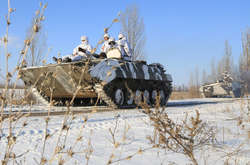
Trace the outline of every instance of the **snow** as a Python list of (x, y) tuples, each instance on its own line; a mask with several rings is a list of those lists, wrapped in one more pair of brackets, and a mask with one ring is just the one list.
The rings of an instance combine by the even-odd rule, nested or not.
[[(22, 117), (17, 123), (13, 124), (14, 128), (11, 132), (18, 138), (14, 146), (13, 151), (17, 155), (25, 154), (15, 160), (21, 164), (36, 164), (40, 162), (43, 149), (45, 132), (47, 131), (52, 136), (46, 141), (44, 151), (44, 156), (47, 160), (51, 160), (50, 164), (57, 164), (60, 157), (65, 160), (65, 164), (87, 164), (86, 158), (85, 158), (87, 151), (92, 151), (88, 164), (107, 164), (111, 155), (114, 154), (114, 160), (123, 159), (130, 155), (137, 153), (139, 149), (146, 149), (152, 147), (146, 137), (153, 135), (153, 128), (150, 124), (149, 117), (140, 110), (134, 109), (130, 110), (104, 112), (83, 114), (78, 114), (72, 119), (72, 115), (64, 116), (51, 116), (46, 129), (46, 117)], [(170, 101), (170, 105), (166, 110), (170, 118), (177, 122), (181, 121), (188, 112), (188, 116), (194, 116), (197, 109), (200, 113), (201, 119), (216, 129), (216, 146), (205, 146), (196, 151), (195, 154), (199, 164), (211, 164), (215, 165), (224, 164), (228, 158), (229, 163), (245, 164), (250, 163), (250, 125), (249, 110), (247, 101), (228, 99), (193, 99), (176, 101), (174, 100)], [(147, 165), (156, 164), (191, 164), (188, 158), (181, 154), (155, 148), (147, 150), (141, 154), (137, 154), (130, 159), (123, 160), (114, 164), (143, 164)], [(9, 125), (8, 120), (4, 120), (2, 127), (2, 137), (0, 140), (0, 160), (3, 160), (6, 151), (7, 137), (9, 134)], [(65, 147), (59, 155), (53, 156), (57, 144), (62, 147), (65, 143)], [(114, 131), (117, 122), (117, 128), (115, 134), (115, 141), (120, 144), (116, 148), (112, 141), (112, 137), (110, 131)], [(60, 131), (65, 120), (70, 130)], [(41, 111), (46, 107), (39, 106), (35, 106), (30, 109)], [(71, 158), (66, 152), (71, 149), (74, 153)], [(28, 107), (17, 107), (13, 109), (24, 109), (28, 110)], [(21, 127), (26, 120), (28, 126)], [(82, 136), (82, 140), (77, 140), (78, 136)], [(4, 109), (9, 111), (9, 106)], [(239, 126), (239, 120), (242, 122)], [(232, 152), (230, 156), (226, 155)], [(85, 123), (86, 117), (88, 119)]]

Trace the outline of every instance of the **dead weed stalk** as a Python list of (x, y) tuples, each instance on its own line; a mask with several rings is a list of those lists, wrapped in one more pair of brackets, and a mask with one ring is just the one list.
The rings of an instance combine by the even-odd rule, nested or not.
[(159, 104), (160, 100), (159, 95), (156, 99), (158, 103), (156, 103), (155, 109), (150, 109), (145, 103), (141, 103), (141, 106), (144, 107), (145, 112), (148, 116), (154, 128), (154, 133), (152, 136), (148, 136), (147, 138), (153, 146), (155, 148), (157, 148), (183, 154), (189, 158), (193, 164), (198, 165), (197, 159), (195, 156), (195, 150), (199, 149), (205, 146), (205, 145), (209, 145), (213, 143), (215, 135), (214, 129), (200, 119), (200, 114), (198, 110), (196, 110), (196, 115), (193, 117), (188, 117), (187, 113), (184, 120), (180, 123), (176, 122), (170, 118), (165, 109), (160, 107)]

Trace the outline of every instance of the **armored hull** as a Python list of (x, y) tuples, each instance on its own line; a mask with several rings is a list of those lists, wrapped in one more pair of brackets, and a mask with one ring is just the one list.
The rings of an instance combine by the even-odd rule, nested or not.
[(145, 102), (150, 105), (156, 104), (156, 98), (159, 98), (160, 104), (165, 106), (172, 90), (172, 79), (171, 75), (165, 73), (164, 68), (159, 64), (152, 64), (148, 65), (144, 62), (134, 62), (115, 59), (86, 59), (81, 61), (68, 63), (56, 64), (50, 64), (45, 66), (22, 68), (19, 73), (26, 86), (30, 88), (40, 102), (44, 104), (49, 104), (49, 102), (53, 101), (54, 105), (65, 105), (67, 101), (79, 106), (99, 104), (105, 104), (115, 108), (119, 107), (133, 106), (137, 105), (141, 102)]

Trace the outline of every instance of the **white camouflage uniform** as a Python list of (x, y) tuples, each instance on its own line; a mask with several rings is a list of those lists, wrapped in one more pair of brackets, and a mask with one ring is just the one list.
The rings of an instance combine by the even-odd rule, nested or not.
[(101, 52), (107, 53), (110, 48), (109, 41), (110, 36), (108, 34), (104, 34), (104, 38), (107, 37), (108, 39), (109, 40), (105, 40), (101, 47)]
[(105, 40), (101, 48), (101, 52), (107, 53), (107, 52), (110, 48), (109, 41), (107, 40), (106, 42)]
[(119, 34), (118, 36), (119, 40), (117, 42), (118, 47), (121, 52), (123, 58), (126, 59), (130, 60), (132, 59), (132, 55), (130, 47), (128, 42), (127, 41), (126, 37), (122, 34)]
[[(80, 60), (84, 57), (87, 58), (90, 53), (92, 49), (91, 45), (89, 44), (88, 43), (88, 38), (85, 36), (83, 36), (81, 37), (82, 43), (76, 47), (73, 51), (73, 54), (72, 55), (68, 55), (63, 57), (62, 60), (66, 60), (64, 59), (69, 58), (73, 61), (71, 62)], [(81, 48), (87, 51), (85, 52), (87, 53), (85, 53), (81, 51), (79, 51), (79, 48)]]

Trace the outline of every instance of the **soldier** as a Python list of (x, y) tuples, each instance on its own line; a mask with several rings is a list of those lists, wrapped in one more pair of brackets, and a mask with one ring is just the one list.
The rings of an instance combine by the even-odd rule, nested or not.
[(104, 35), (104, 42), (101, 47), (101, 51), (99, 56), (101, 57), (99, 58), (106, 58), (107, 57), (106, 54), (109, 48), (110, 48), (109, 41), (110, 36), (106, 33)]
[(118, 39), (117, 43), (118, 47), (121, 52), (123, 58), (127, 60), (132, 60), (132, 55), (130, 47), (128, 42), (127, 41), (126, 37), (122, 34), (120, 33), (118, 36), (119, 41)]
[(106, 33), (104, 35), (104, 42), (101, 48), (101, 52), (107, 53), (107, 51), (109, 48), (109, 40), (110, 36)]
[(223, 77), (223, 81), (226, 83), (230, 83), (234, 80), (233, 79), (230, 74), (229, 72), (225, 71), (226, 72), (222, 73)]
[(114, 38), (112, 37), (111, 36), (109, 40), (108, 41), (108, 45), (110, 46), (107, 46), (107, 52), (110, 48), (114, 48), (118, 47), (118, 46)]
[(73, 50), (73, 55), (77, 56), (78, 55), (86, 57), (88, 57), (88, 56), (90, 53), (92, 49), (91, 45), (88, 43), (88, 37), (86, 36), (82, 36), (81, 39), (82, 43)]
[(113, 37), (110, 37), (108, 45), (109, 44), (108, 48), (107, 46), (107, 57), (110, 58), (116, 58), (120, 59), (122, 56), (121, 52), (118, 47), (117, 43)]
[(62, 60), (61, 58), (57, 59), (56, 57), (53, 57), (53, 60), (60, 63), (61, 62), (72, 62), (81, 60), (83, 58), (87, 58), (89, 56), (92, 49), (91, 45), (88, 42), (88, 37), (86, 36), (82, 36), (81, 39), (82, 43), (76, 47), (73, 51), (73, 54), (62, 57)]

